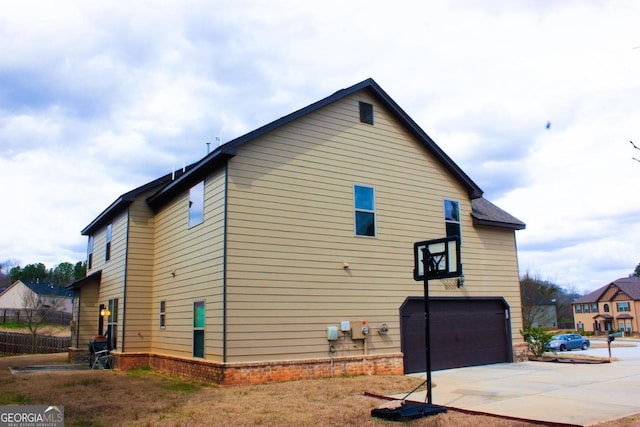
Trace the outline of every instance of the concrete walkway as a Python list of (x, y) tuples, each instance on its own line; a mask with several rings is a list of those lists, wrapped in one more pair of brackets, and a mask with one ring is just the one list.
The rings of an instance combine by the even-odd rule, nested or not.
[[(604, 364), (580, 364), (537, 362), (507, 363), (431, 372), (434, 385), (432, 403), (449, 407), (532, 420), (587, 426), (640, 413), (640, 346), (625, 350), (630, 356), (622, 360)], [(425, 402), (425, 390), (421, 389), (406, 399)], [(614, 348), (612, 352), (613, 357), (621, 357), (615, 354), (623, 352)]]

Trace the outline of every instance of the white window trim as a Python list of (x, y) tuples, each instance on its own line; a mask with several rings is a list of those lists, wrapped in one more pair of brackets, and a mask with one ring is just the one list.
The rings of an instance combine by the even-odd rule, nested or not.
[[(447, 223), (458, 224), (460, 231), (460, 236), (459, 234), (460, 241), (461, 246), (463, 241), (462, 234), (462, 225), (461, 204), (459, 200), (451, 198), (444, 198), (442, 206), (443, 210), (444, 228), (444, 235), (447, 236)], [(446, 213), (446, 201), (455, 202), (458, 207), (458, 213), (459, 219), (458, 221), (448, 220)]]
[[(205, 181), (203, 180), (192, 186), (189, 190), (188, 203), (188, 213), (187, 218), (188, 228), (190, 229), (199, 225), (204, 222), (205, 199), (204, 201), (205, 195)], [(192, 191), (199, 186), (202, 185), (202, 201), (201, 212), (201, 216), (198, 217), (198, 221), (192, 221), (192, 207), (193, 203), (191, 199), (192, 197)]]
[[(352, 187), (353, 211), (353, 232), (355, 237), (364, 238), (377, 238), (378, 231), (377, 220), (377, 213), (376, 209), (377, 205), (376, 200), (376, 188), (372, 185), (363, 184), (355, 183)], [(374, 236), (362, 235), (357, 233), (357, 223), (356, 219), (357, 215), (357, 212), (364, 212), (373, 214), (374, 224)], [(355, 193), (356, 187), (361, 187), (368, 188), (372, 189), (373, 193), (373, 210), (361, 209), (356, 207), (356, 200)]]

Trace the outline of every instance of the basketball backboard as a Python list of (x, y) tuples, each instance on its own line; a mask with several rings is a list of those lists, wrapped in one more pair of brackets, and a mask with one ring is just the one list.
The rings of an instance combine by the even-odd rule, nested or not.
[[(460, 239), (456, 236), (417, 242), (414, 245), (414, 279), (417, 281), (422, 281), (426, 279), (441, 279), (459, 277), (462, 273), (462, 268), (460, 256)], [(425, 264), (425, 256), (426, 258), (426, 267)]]

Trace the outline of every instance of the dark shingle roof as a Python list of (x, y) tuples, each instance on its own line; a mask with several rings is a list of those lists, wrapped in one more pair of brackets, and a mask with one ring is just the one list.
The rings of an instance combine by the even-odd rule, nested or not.
[(634, 300), (640, 300), (640, 277), (629, 277), (618, 279), (574, 301), (575, 304), (580, 303), (597, 303), (607, 290), (612, 286), (616, 286), (627, 295)]
[[(124, 210), (134, 201), (136, 197), (145, 192), (165, 185), (171, 182), (176, 176), (179, 176), (183, 173), (181, 169), (177, 172), (167, 174), (159, 178), (134, 189), (122, 195), (101, 213), (88, 225), (81, 231), (81, 235), (90, 235), (97, 229), (109, 223), (110, 220), (116, 215)], [(194, 166), (190, 165), (184, 168), (186, 172)]]
[(48, 283), (28, 281), (22, 281), (23, 284), (29, 288), (35, 293), (39, 295), (49, 296), (68, 297), (73, 297), (73, 291), (68, 290), (63, 286), (58, 286)]
[(527, 226), (523, 222), (506, 212), (484, 198), (472, 199), (472, 215), (475, 224), (480, 225), (496, 226), (500, 227), (511, 228), (515, 230), (522, 230)]

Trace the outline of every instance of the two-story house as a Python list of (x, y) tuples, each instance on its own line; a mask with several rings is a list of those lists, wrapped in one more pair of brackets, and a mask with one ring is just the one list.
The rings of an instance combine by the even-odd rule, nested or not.
[(597, 333), (605, 333), (615, 331), (623, 331), (628, 334), (636, 333), (640, 331), (638, 320), (640, 313), (640, 277), (627, 277), (618, 279), (580, 298), (573, 302), (575, 328), (579, 331), (591, 331)]
[(483, 192), (373, 80), (369, 79), (338, 92), (220, 146), (183, 171), (167, 175), (124, 194), (81, 231), (88, 237), (88, 276), (70, 286), (77, 292), (72, 354), (77, 353), (99, 331), (109, 332), (118, 368), (145, 365), (202, 380), (228, 384), (270, 381), (349, 374), (380, 374), (424, 371), (425, 348), (423, 283), (413, 281), (413, 243), (453, 235), (460, 236), (465, 285), (448, 291), (439, 281), (430, 282), (432, 362), (433, 369), (513, 361), (515, 347), (522, 347), (520, 294), (515, 232), (526, 225), (482, 197)]

